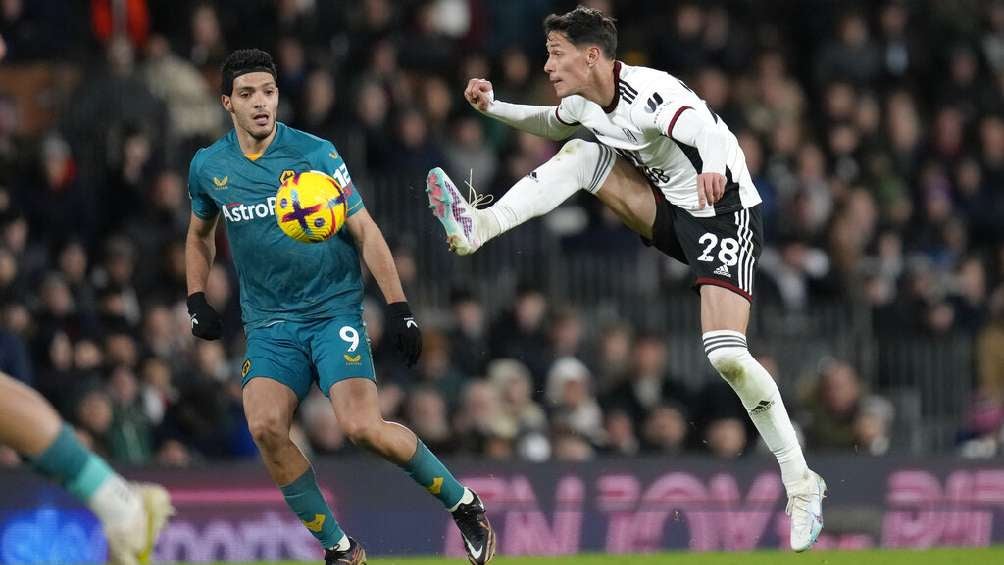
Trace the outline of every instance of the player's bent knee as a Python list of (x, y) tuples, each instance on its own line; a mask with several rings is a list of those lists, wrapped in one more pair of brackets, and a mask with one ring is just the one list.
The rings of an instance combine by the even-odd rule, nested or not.
[(724, 330), (707, 332), (703, 336), (705, 351), (710, 363), (722, 377), (734, 387), (741, 386), (744, 379), (747, 367), (752, 358), (748, 350), (745, 335), (736, 331)]
[(562, 155), (576, 155), (588, 149), (592, 145), (596, 145), (595, 143), (589, 142), (582, 139), (575, 138), (568, 141), (563, 145), (559, 153)]
[[(578, 176), (582, 182), (595, 180), (597, 166), (604, 151), (609, 152), (609, 150), (604, 150), (599, 144), (575, 138), (568, 141), (564, 144), (555, 158), (566, 162)], [(583, 187), (594, 191), (594, 187)], [(612, 161), (606, 165), (612, 165)]]
[(744, 364), (745, 357), (750, 357), (748, 350), (737, 348), (722, 348), (707, 355), (711, 364), (722, 377), (731, 384), (737, 384), (741, 382), (745, 373)]
[(379, 444), (380, 424), (380, 420), (356, 420), (342, 424), (343, 431), (348, 439), (354, 444), (363, 447), (372, 447)]
[(255, 443), (264, 451), (269, 451), (275, 449), (289, 441), (289, 429), (285, 419), (276, 413), (249, 418), (248, 422), (249, 430)]

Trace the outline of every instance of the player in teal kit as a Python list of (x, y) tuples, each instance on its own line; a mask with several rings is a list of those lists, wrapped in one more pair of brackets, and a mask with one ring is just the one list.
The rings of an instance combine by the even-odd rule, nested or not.
[[(319, 490), (311, 465), (289, 438), (290, 425), (297, 405), (314, 383), (328, 396), (342, 431), (354, 442), (397, 464), (450, 510), (461, 532), (470, 561), (476, 565), (487, 563), (494, 555), (495, 537), (478, 496), (463, 486), (407, 427), (381, 419), (369, 342), (361, 316), (363, 291), (359, 260), (361, 255), (385, 297), (389, 317), (387, 333), (411, 366), (421, 353), (421, 334), (408, 306), (391, 254), (377, 225), (370, 217), (341, 157), (331, 143), (275, 121), (278, 99), (275, 66), (269, 53), (254, 49), (233, 52), (224, 63), (221, 102), (232, 118), (234, 129), (211, 146), (197, 152), (190, 165), (189, 184), (192, 212), (186, 243), (188, 305), (194, 335), (207, 340), (221, 337), (222, 319), (206, 300), (204, 289), (215, 254), (214, 231), (222, 215), (239, 279), (242, 315), (247, 337), (247, 357), (242, 367), (243, 403), (249, 427), (269, 472), (292, 510), (324, 547), (327, 565), (366, 563), (363, 547), (343, 532)], [(274, 204), (276, 189), (286, 176), (309, 170), (319, 170), (337, 179), (347, 194), (348, 219), (340, 233), (323, 243), (305, 244), (286, 237), (276, 224)]]

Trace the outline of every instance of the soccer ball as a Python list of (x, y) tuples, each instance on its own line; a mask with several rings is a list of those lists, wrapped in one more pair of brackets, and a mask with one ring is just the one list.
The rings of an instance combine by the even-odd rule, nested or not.
[(297, 241), (307, 243), (316, 243), (324, 241), (336, 234), (346, 221), (347, 215), (346, 196), (337, 180), (322, 172), (316, 171), (308, 171), (295, 174), (286, 179), (278, 189), (275, 200), (276, 221), (280, 229), (288, 236)]

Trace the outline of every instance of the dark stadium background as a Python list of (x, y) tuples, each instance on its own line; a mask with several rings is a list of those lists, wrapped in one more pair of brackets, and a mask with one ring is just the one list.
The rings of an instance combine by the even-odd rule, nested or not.
[[(495, 197), (561, 147), (481, 117), (460, 96), (469, 77), (489, 77), (499, 100), (532, 104), (556, 103), (543, 71), (542, 16), (574, 7), (572, 2), (541, 0), (329, 1), (1, 0), (0, 28), (7, 54), (0, 66), (0, 369), (42, 391), (96, 451), (116, 464), (168, 476), (234, 464), (254, 472), (256, 453), (241, 415), (238, 377), (243, 351), (236, 284), (223, 237), (207, 295), (227, 316), (223, 342), (194, 341), (185, 309), (183, 242), (189, 214), (186, 184), (189, 158), (231, 127), (219, 103), (219, 66), (230, 49), (255, 46), (272, 51), (279, 67), (280, 120), (333, 141), (392, 247), (406, 291), (424, 329), (425, 353), (416, 371), (407, 371), (382, 339), (382, 300), (372, 283), (366, 311), (386, 416), (411, 425), (433, 450), (454, 461), (543, 462), (540, 472), (574, 461), (596, 470), (636, 456), (651, 464), (684, 460), (752, 476), (750, 469), (774, 469), (737, 399), (706, 362), (699, 339), (697, 303), (684, 267), (646, 247), (587, 194), (493, 242), (471, 259), (449, 255), (424, 195), (425, 171), (438, 164)], [(618, 18), (621, 60), (665, 70), (687, 81), (736, 132), (765, 205), (766, 246), (757, 283), (750, 348), (778, 380), (810, 457), (874, 470), (880, 483), (901, 461), (945, 478), (952, 466), (1000, 469), (1004, 437), (1004, 1), (855, 2), (595, 0), (587, 3)], [(302, 407), (295, 436), (308, 454), (356, 462), (322, 397), (314, 396)], [(662, 392), (653, 404), (637, 401), (633, 383), (659, 381)], [(22, 482), (17, 455), (0, 447), (0, 463)]]

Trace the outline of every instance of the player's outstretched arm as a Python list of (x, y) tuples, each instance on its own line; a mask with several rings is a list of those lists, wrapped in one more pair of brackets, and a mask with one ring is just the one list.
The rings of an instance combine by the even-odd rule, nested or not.
[(362, 209), (349, 217), (346, 226), (353, 237), (368, 269), (374, 277), (388, 304), (406, 301), (406, 299), (392, 255), (380, 229), (366, 210)]
[(419, 327), (408, 305), (393, 257), (381, 231), (366, 209), (362, 209), (347, 218), (346, 226), (353, 237), (367, 267), (374, 277), (387, 303), (387, 333), (391, 341), (400, 352), (409, 367), (417, 362), (422, 350), (422, 340)]
[(193, 213), (190, 219), (190, 223), (186, 238), (185, 252), (186, 276), (188, 295), (187, 305), (192, 324), (192, 334), (198, 337), (210, 340), (219, 339), (222, 334), (222, 318), (207, 302), (204, 291), (215, 256), (215, 230), (218, 219), (218, 214), (209, 219), (204, 219)]
[(475, 78), (470, 80), (464, 94), (469, 103), (480, 112), (518, 129), (554, 140), (562, 140), (571, 136), (578, 128), (578, 124), (571, 124), (562, 122), (557, 113), (557, 106), (535, 106), (511, 104), (494, 99), (493, 88), (489, 80)]

